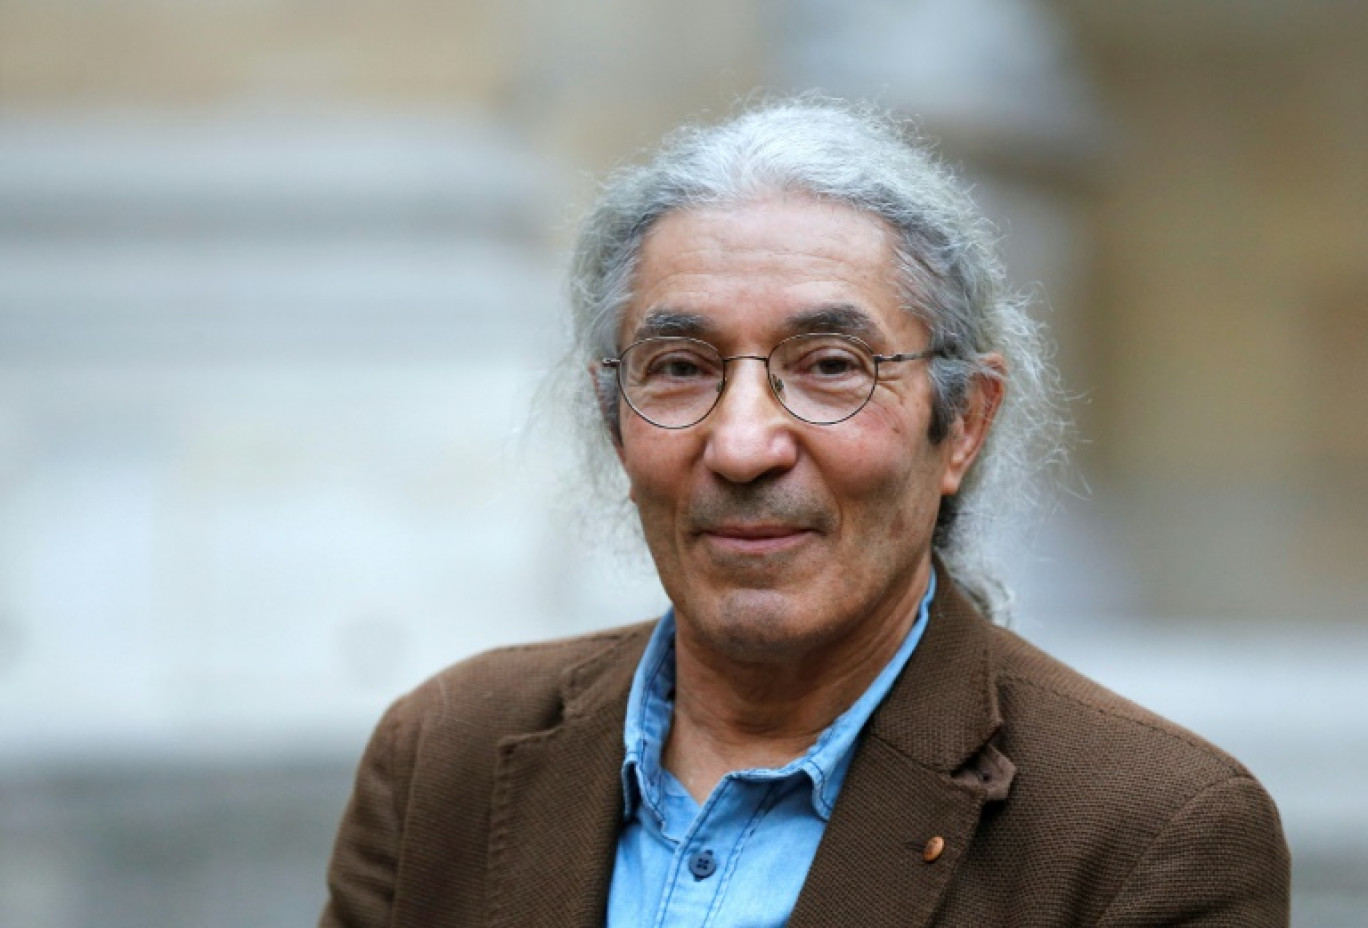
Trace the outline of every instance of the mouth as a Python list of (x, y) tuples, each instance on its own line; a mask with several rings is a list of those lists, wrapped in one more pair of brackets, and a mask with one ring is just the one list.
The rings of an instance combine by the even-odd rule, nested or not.
[(771, 524), (724, 524), (703, 530), (698, 535), (711, 546), (724, 552), (735, 554), (762, 555), (786, 551), (800, 545), (814, 535), (813, 530), (798, 526)]

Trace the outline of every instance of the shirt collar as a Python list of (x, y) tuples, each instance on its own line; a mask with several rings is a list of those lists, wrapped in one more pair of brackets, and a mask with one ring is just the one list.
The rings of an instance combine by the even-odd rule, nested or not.
[[(625, 756), (621, 771), (626, 818), (635, 815), (638, 803), (647, 806), (658, 819), (663, 820), (661, 779), (663, 772), (661, 755), (673, 714), (675, 681), (675, 619), (672, 607), (658, 622), (635, 673), (629, 696), (624, 732)], [(805, 754), (782, 767), (739, 771), (728, 775), (755, 781), (778, 780), (805, 772), (812, 784), (812, 802), (815, 814), (828, 821), (852, 757), (861, 730), (891, 689), (919, 642), (929, 620), (929, 608), (936, 589), (936, 576), (933, 568), (914, 623), (899, 648), (861, 696), (824, 731)]]
[(661, 806), (661, 755), (673, 713), (675, 670), (675, 613), (670, 607), (657, 623), (634, 675), (628, 702), (624, 731), (625, 756), (622, 768), (625, 815), (631, 818), (638, 802), (643, 802), (663, 821)]

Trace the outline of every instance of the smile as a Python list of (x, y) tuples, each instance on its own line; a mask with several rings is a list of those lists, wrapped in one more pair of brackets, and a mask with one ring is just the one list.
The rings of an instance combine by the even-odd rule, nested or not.
[(716, 550), (730, 554), (757, 556), (784, 552), (801, 545), (815, 534), (809, 529), (792, 526), (766, 525), (726, 525), (703, 531), (699, 534), (707, 544)]

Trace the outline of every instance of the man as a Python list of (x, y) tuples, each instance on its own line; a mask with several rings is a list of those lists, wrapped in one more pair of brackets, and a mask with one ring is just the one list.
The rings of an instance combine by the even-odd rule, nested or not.
[(365, 754), (332, 860), (323, 926), (831, 926), (1286, 925), (1289, 859), (1274, 806), (1244, 767), (1196, 737), (1109, 693), (995, 625), (1003, 599), (982, 564), (986, 528), (1017, 498), (1032, 461), (1052, 450), (1053, 407), (1037, 329), (1007, 290), (985, 226), (945, 172), (889, 118), (828, 102), (797, 101), (759, 108), (719, 127), (678, 132), (649, 163), (613, 176), (581, 233), (572, 283), (580, 374), (618, 464), (672, 608), (656, 623), (482, 655), (445, 671), (394, 705)]

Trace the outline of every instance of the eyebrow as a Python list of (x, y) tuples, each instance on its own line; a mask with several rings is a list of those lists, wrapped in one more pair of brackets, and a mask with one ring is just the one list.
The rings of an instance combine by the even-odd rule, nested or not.
[[(816, 307), (796, 313), (785, 320), (783, 328), (786, 335), (826, 332), (856, 336), (870, 342), (881, 337), (882, 330), (867, 312), (852, 304), (836, 303)], [(647, 312), (632, 335), (632, 341), (661, 336), (683, 336), (708, 341), (721, 336), (721, 330), (717, 324), (704, 315), (662, 307)]]
[(645, 338), (665, 336), (681, 336), (702, 339), (718, 334), (718, 328), (702, 315), (664, 308), (658, 308), (647, 312), (633, 334), (632, 341), (638, 341)]
[(796, 314), (787, 320), (786, 327), (792, 334), (823, 332), (856, 336), (868, 341), (878, 338), (883, 332), (869, 314), (855, 305), (842, 303), (822, 306)]

